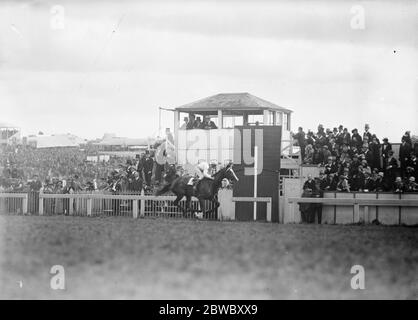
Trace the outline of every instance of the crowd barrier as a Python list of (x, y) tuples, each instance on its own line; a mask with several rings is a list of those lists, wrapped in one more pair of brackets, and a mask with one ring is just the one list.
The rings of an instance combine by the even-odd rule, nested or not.
[(418, 225), (418, 193), (376, 193), (354, 192), (349, 193), (337, 192), (325, 192), (323, 198), (288, 198), (288, 202), (291, 204), (291, 212), (292, 222), (300, 222), (299, 203), (313, 203), (322, 205), (322, 223), (331, 224), (371, 223), (376, 222), (387, 225)]
[[(118, 194), (87, 192), (68, 194), (56, 194), (37, 192), (31, 192), (27, 193), (0, 193), (0, 213), (13, 214), (20, 214), (43, 215), (47, 216), (56, 215), (85, 216), (123, 216), (136, 218), (141, 217), (159, 217), (182, 218), (190, 218), (195, 217), (189, 212), (184, 216), (181, 209), (174, 205), (175, 196), (158, 196), (146, 195), (143, 193), (130, 193)], [(217, 219), (217, 210), (204, 216), (205, 219)], [(193, 197), (191, 205), (195, 211), (199, 208), (199, 202)], [(211, 202), (205, 201), (205, 212), (213, 208)], [(179, 205), (185, 207), (186, 201), (182, 200)]]
[[(191, 211), (184, 215), (182, 210), (174, 205), (175, 196), (159, 196), (147, 195), (143, 193), (132, 193), (116, 194), (97, 192), (85, 192), (69, 194), (57, 194), (37, 192), (31, 192), (27, 193), (0, 193), (0, 213), (13, 214), (27, 214), (45, 216), (61, 215), (78, 216), (120, 216), (136, 218), (141, 217), (195, 218)], [(232, 196), (232, 190), (220, 190), (218, 198), (221, 206), (212, 212), (205, 214), (202, 218), (210, 220), (235, 220), (240, 218), (235, 216), (235, 202), (261, 202), (266, 203), (266, 217), (265, 221), (271, 222), (271, 198), (235, 197)], [(197, 199), (193, 197), (191, 205), (194, 211), (199, 209), (199, 203)], [(209, 201), (205, 201), (205, 212), (213, 208), (213, 203)], [(186, 201), (182, 200), (179, 205), (185, 207)], [(258, 220), (256, 216), (254, 220)]]
[(29, 198), (27, 193), (0, 193), (0, 212), (10, 213), (27, 214), (28, 212), (28, 198)]

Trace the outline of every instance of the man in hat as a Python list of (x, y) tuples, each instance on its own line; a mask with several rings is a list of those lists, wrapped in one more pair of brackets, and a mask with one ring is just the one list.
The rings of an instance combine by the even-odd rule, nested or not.
[(392, 150), (390, 151), (389, 152), (389, 156), (387, 164), (386, 171), (387, 184), (390, 185), (394, 182), (396, 175), (397, 177), (398, 169), (398, 163), (394, 156), (394, 151)]
[(348, 182), (348, 177), (347, 172), (344, 172), (344, 175), (340, 175), (338, 184), (337, 185), (337, 191), (344, 192), (350, 192), (350, 186)]
[(407, 139), (403, 139), (401, 143), (401, 145), (399, 149), (399, 156), (401, 173), (402, 177), (404, 177), (406, 172), (406, 168), (410, 155), (412, 151), (412, 146), (408, 141)]
[(187, 124), (188, 126), (189, 121), (188, 117), (184, 117), (184, 120), (183, 118), (184, 123), (181, 125), (180, 130), (186, 130), (187, 128)]
[(336, 141), (337, 145), (341, 146), (343, 143), (343, 125), (339, 125), (338, 130), (338, 131), (335, 136), (336, 137)]
[(310, 173), (308, 176), (307, 182), (306, 180), (303, 186), (303, 190), (309, 192), (314, 192), (318, 189), (316, 189), (316, 184)]
[(305, 157), (305, 149), (306, 145), (305, 138), (305, 132), (304, 132), (302, 127), (300, 127), (299, 126), (298, 131), (296, 134), (292, 134), (293, 139), (297, 140), (299, 147), (300, 147), (302, 160), (303, 161)]
[(146, 150), (145, 155), (145, 157), (143, 161), (143, 167), (145, 182), (147, 186), (151, 186), (151, 182), (153, 166), (154, 166), (154, 161), (151, 157), (149, 150)]
[(189, 119), (190, 119), (187, 124), (186, 127), (187, 130), (190, 130), (195, 128), (195, 116), (194, 114), (190, 114)]
[(359, 134), (357, 129), (353, 129), (352, 132), (351, 140), (351, 144), (352, 148), (354, 145), (357, 149), (361, 149), (363, 142), (361, 136)]
[(203, 129), (203, 125), (200, 117), (197, 117), (195, 122), (194, 123), (194, 127), (192, 128), (197, 129)]
[(411, 141), (410, 131), (406, 131), (404, 135), (402, 136), (401, 141), (401, 142), (405, 142), (404, 141), (409, 144), (412, 145), (412, 139)]
[(376, 137), (372, 137), (372, 140), (370, 144), (369, 143), (369, 148), (371, 155), (371, 160), (370, 164), (372, 168), (377, 168), (379, 171), (381, 166), (380, 163), (380, 150), (381, 146)]
[(356, 172), (353, 173), (350, 183), (351, 189), (353, 191), (363, 191), (364, 187), (364, 183), (365, 177), (362, 166), (358, 166)]
[(372, 140), (372, 135), (369, 131), (370, 127), (369, 128), (369, 124), (365, 124), (365, 128), (364, 126), (365, 132), (363, 134), (363, 141), (366, 137), (367, 139), (367, 141), (371, 142)]
[(395, 193), (401, 193), (405, 192), (406, 188), (404, 183), (403, 182), (401, 177), (399, 176), (397, 176), (394, 183), (393, 189)]
[(133, 173), (133, 177), (130, 183), (129, 184), (129, 190), (135, 192), (141, 192), (142, 190), (143, 183), (141, 178), (139, 172), (135, 171)]
[(385, 137), (383, 140), (382, 148), (381, 153), (382, 151), (382, 155), (383, 169), (386, 170), (387, 164), (387, 160), (389, 157), (389, 151), (393, 150), (392, 149), (392, 145), (389, 143), (388, 138)]
[(324, 165), (328, 162), (328, 158), (332, 156), (331, 152), (329, 150), (328, 145), (324, 145), (322, 148), (322, 151), (320, 152), (319, 161), (320, 164)]
[(343, 144), (350, 145), (351, 140), (351, 136), (350, 133), (349, 133), (347, 128), (344, 128), (343, 131), (342, 138), (342, 142)]
[(383, 192), (388, 190), (388, 189), (387, 185), (385, 181), (385, 177), (383, 172), (379, 172), (376, 178), (375, 183), (375, 191), (378, 192)]
[(375, 182), (372, 178), (370, 174), (368, 172), (364, 172), (364, 176), (363, 191), (366, 192), (371, 192), (375, 190)]
[(217, 129), (217, 127), (215, 123), (212, 120), (211, 121), (209, 116), (204, 116), (202, 125), (202, 129), (210, 130), (211, 129)]
[(410, 192), (418, 192), (418, 184), (414, 181), (416, 181), (415, 177), (411, 176), (407, 181), (406, 185), (405, 186), (405, 191)]

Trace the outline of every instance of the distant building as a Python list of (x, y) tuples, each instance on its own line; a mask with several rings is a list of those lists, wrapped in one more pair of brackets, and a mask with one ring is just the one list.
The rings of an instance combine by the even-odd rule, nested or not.
[(17, 126), (8, 123), (2, 122), (0, 122), (0, 145), (13, 144), (20, 143), (21, 141), (21, 135), (20, 128)]
[(86, 140), (71, 134), (55, 134), (53, 135), (41, 135), (31, 136), (27, 137), (27, 141), (28, 145), (38, 149), (46, 148), (67, 147), (65, 148), (72, 147), (79, 147), (87, 142)]

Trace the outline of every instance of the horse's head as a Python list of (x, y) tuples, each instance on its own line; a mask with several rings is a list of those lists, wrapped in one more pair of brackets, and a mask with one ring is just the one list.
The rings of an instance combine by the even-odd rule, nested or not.
[(238, 182), (239, 180), (233, 169), (233, 165), (234, 164), (230, 163), (223, 169), (223, 178), (227, 178), (229, 180), (234, 180)]

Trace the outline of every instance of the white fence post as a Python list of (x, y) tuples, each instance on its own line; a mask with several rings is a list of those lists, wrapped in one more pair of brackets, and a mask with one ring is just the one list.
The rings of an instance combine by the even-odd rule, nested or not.
[(272, 205), (271, 200), (267, 202), (267, 211), (266, 215), (267, 214), (266, 218), (267, 222), (271, 222), (271, 215)]
[(28, 194), (26, 194), (22, 200), (22, 214), (27, 214), (28, 212)]
[(138, 218), (138, 200), (133, 200), (133, 218), (136, 219)]
[(73, 215), (74, 207), (74, 198), (72, 197), (70, 198), (69, 199), (69, 215)]
[(142, 219), (145, 215), (145, 197), (144, 199), (145, 195), (144, 190), (143, 188), (141, 192), (140, 209), (140, 216)]
[(92, 214), (92, 198), (88, 198), (87, 201), (87, 216), (91, 216)]
[(354, 216), (353, 223), (361, 222), (360, 221), (360, 214), (359, 205), (358, 203), (354, 203)]
[(39, 215), (43, 215), (44, 211), (43, 208), (43, 204), (44, 198), (42, 196), (43, 192), (41, 190), (39, 193)]

